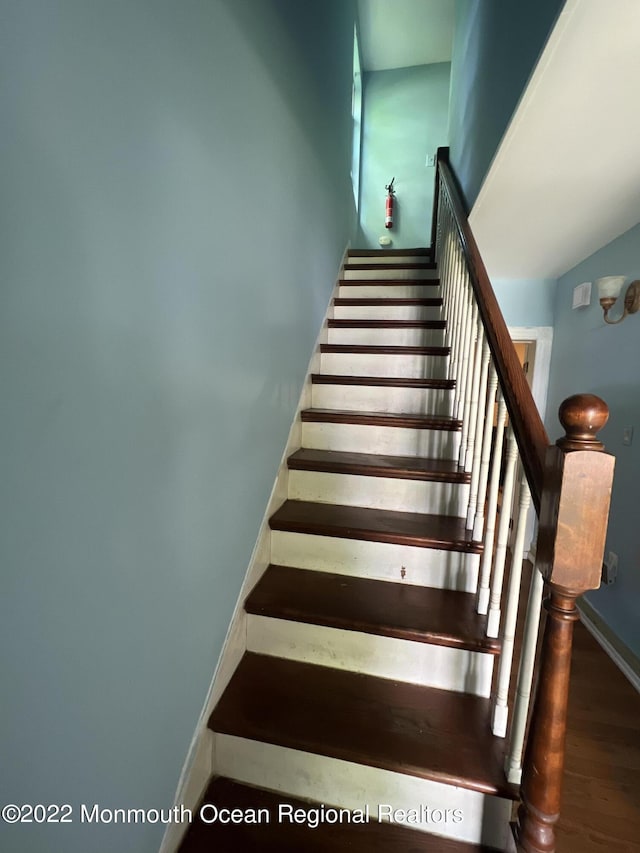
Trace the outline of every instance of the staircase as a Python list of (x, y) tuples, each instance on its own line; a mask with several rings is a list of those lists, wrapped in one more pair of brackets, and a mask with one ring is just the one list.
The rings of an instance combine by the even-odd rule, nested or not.
[[(393, 252), (350, 252), (328, 324), (328, 342), (321, 346), (321, 372), (312, 376), (312, 407), (302, 412), (302, 447), (289, 457), (288, 498), (271, 518), (271, 563), (246, 600), (247, 650), (208, 722), (215, 735), (215, 776), (204, 797), (214, 821), (192, 823), (180, 851), (404, 851), (448, 853), (514, 849), (509, 823), (518, 791), (505, 780), (504, 739), (492, 735), (490, 696), (501, 640), (487, 636), (487, 616), (478, 615), (476, 597), (483, 544), (474, 539), (466, 520), (471, 475), (458, 463), (463, 422), (452, 416), (455, 383), (450, 377), (438, 272), (427, 249)], [(222, 822), (223, 809), (237, 809), (242, 820)]]
[[(318, 372), (311, 376), (311, 407), (302, 411), (287, 469), (287, 499), (273, 513), (247, 577), (259, 578), (246, 596), (243, 618), (232, 621), (230, 642), (190, 754), (193, 758), (178, 796), (191, 805), (214, 771), (179, 849), (183, 851), (362, 851), (555, 853), (555, 826), (560, 812), (573, 627), (578, 596), (600, 584), (615, 461), (597, 437), (609, 417), (606, 402), (590, 393), (565, 398), (557, 414), (565, 434), (551, 446), (487, 274), (445, 149), (438, 149), (431, 250), (349, 252), (320, 347)], [(530, 507), (537, 516), (536, 562), (524, 585), (522, 569)], [(162, 851), (172, 853), (184, 823), (168, 829)]]

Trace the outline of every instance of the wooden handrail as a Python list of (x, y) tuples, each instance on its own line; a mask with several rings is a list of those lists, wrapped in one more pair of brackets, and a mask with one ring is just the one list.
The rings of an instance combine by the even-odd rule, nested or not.
[[(489, 584), (499, 468), (506, 406), (511, 424), (502, 509), (511, 505), (515, 438), (539, 521), (535, 570), (544, 582), (548, 595), (545, 605), (547, 617), (539, 660), (538, 683), (530, 719), (521, 777), (521, 800), (515, 834), (518, 853), (555, 853), (555, 826), (560, 811), (573, 626), (578, 617), (576, 599), (586, 591), (599, 587), (613, 477), (614, 460), (596, 437), (609, 415), (605, 402), (590, 394), (574, 395), (563, 402), (558, 413), (566, 434), (552, 448), (529, 388), (468, 221), (463, 199), (448, 160), (448, 149), (439, 149), (431, 244), (444, 256), (434, 259), (442, 265), (446, 294), (463, 329), (453, 340), (452, 367), (456, 380), (462, 375), (465, 416), (473, 417), (473, 394), (479, 395), (479, 356), (488, 357), (486, 344), (490, 349), (503, 396), (498, 411), (499, 429), (491, 478), (477, 612), (489, 612), (488, 623), (497, 637), (500, 618), (500, 603), (509, 514), (502, 514), (489, 597)], [(494, 721), (502, 734), (506, 734), (509, 659), (500, 674)], [(517, 769), (521, 759), (527, 714), (516, 708), (519, 735), (509, 764)], [(509, 602), (517, 603), (503, 641), (513, 642), (519, 589), (509, 588)], [(529, 646), (525, 694), (529, 695), (536, 641)], [(493, 385), (484, 421), (485, 436), (489, 436), (495, 377), (492, 372)], [(539, 610), (541, 590), (539, 583), (537, 596), (530, 599)], [(514, 560), (520, 561), (524, 549), (520, 540)], [(468, 390), (470, 362), (474, 368), (474, 381)], [(484, 331), (478, 327), (476, 317), (480, 317)], [(517, 568), (510, 579), (520, 578)]]
[(545, 429), (514, 347), (470, 226), (462, 197), (448, 162), (448, 148), (439, 148), (437, 157), (436, 196), (444, 189), (448, 197), (465, 258), (477, 304), (514, 431), (534, 505), (539, 514), (541, 504), (544, 459), (549, 440)]

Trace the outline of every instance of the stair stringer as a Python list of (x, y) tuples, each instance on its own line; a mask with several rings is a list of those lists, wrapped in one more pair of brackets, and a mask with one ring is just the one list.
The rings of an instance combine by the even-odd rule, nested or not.
[[(287, 498), (289, 473), (287, 458), (302, 447), (302, 432), (301, 411), (312, 406), (312, 374), (320, 372), (320, 345), (328, 342), (328, 320), (334, 318), (334, 300), (338, 295), (340, 283), (339, 278), (347, 262), (349, 244), (346, 245), (333, 288), (328, 298), (328, 305), (315, 342), (278, 470), (229, 626), (180, 776), (173, 805), (189, 809), (195, 814), (212, 775), (217, 771), (215, 759), (214, 734), (207, 726), (208, 720), (248, 647), (247, 642), (248, 615), (244, 609), (244, 602), (248, 594), (264, 573), (270, 562), (271, 548), (271, 532), (268, 519)], [(159, 853), (175, 853), (189, 824), (176, 822), (167, 825)]]

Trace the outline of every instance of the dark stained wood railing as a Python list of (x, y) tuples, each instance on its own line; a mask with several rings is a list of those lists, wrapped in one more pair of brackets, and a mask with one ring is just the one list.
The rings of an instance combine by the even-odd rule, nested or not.
[[(566, 435), (551, 446), (518, 358), (467, 218), (462, 197), (448, 160), (448, 149), (439, 149), (432, 230), (432, 246), (444, 251), (443, 265), (448, 293), (463, 286), (474, 295), (452, 300), (456, 306), (474, 298), (479, 318), (477, 337), (484, 335), (504, 401), (508, 411), (512, 432), (539, 521), (536, 564), (537, 596), (530, 595), (528, 617), (536, 636), (543, 580), (547, 596), (544, 604), (547, 616), (538, 664), (538, 684), (531, 712), (523, 764), (519, 764), (522, 756), (528, 701), (515, 710), (518, 748), (511, 744), (510, 768), (521, 768), (521, 804), (514, 832), (519, 853), (555, 853), (555, 826), (560, 810), (573, 627), (578, 617), (576, 599), (586, 591), (599, 587), (615, 461), (604, 449), (596, 434), (608, 420), (608, 408), (600, 398), (584, 393), (569, 398), (560, 407), (559, 416)], [(531, 685), (536, 641), (532, 640), (522, 658), (529, 662), (520, 669), (527, 670), (526, 696)], [(517, 611), (517, 589), (510, 586), (509, 599), (515, 603), (510, 630), (511, 643)], [(500, 585), (492, 592), (498, 625), (500, 618)], [(506, 485), (501, 514), (508, 510), (513, 494)], [(485, 553), (491, 555), (494, 539), (485, 532)], [(507, 714), (503, 704), (506, 688), (496, 701), (496, 711)], [(451, 244), (455, 242), (455, 262), (451, 263)], [(486, 417), (493, 419), (493, 406), (486, 408)], [(513, 557), (512, 576), (520, 576)], [(504, 664), (508, 683), (510, 663)], [(506, 734), (506, 715), (500, 735)], [(446, 226), (437, 220), (441, 214)]]
[(446, 193), (455, 216), (455, 220), (478, 306), (514, 430), (534, 505), (539, 513), (541, 500), (544, 457), (549, 440), (514, 347), (470, 226), (457, 182), (450, 168), (447, 148), (439, 148), (438, 152), (435, 202), (437, 206), (439, 193)]
[(596, 434), (608, 420), (608, 407), (599, 397), (584, 394), (568, 398), (560, 407), (559, 416), (566, 435), (546, 452), (543, 498), (539, 523), (537, 566), (545, 579), (549, 592), (545, 605), (547, 619), (540, 659), (539, 686), (531, 718), (530, 734), (525, 755), (517, 831), (518, 847), (525, 853), (553, 853), (555, 846), (554, 827), (559, 815), (563, 771), (573, 627), (579, 617), (575, 600), (585, 592), (599, 587), (615, 459), (606, 453)]

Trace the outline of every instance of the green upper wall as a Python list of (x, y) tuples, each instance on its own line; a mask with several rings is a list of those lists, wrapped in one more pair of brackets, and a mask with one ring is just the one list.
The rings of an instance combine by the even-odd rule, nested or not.
[[(638, 604), (640, 600), (640, 534), (637, 517), (640, 470), (640, 383), (638, 377), (640, 358), (640, 315), (631, 316), (615, 326), (605, 324), (594, 283), (590, 307), (572, 310), (573, 288), (580, 283), (608, 275), (626, 275), (630, 280), (640, 278), (640, 224), (595, 253), (559, 279), (556, 299), (554, 344), (552, 357), (547, 421), (550, 437), (554, 441), (562, 432), (557, 416), (559, 405), (567, 396), (577, 393), (595, 393), (606, 401), (610, 410), (610, 418), (600, 436), (609, 452), (617, 456), (606, 550), (612, 550), (619, 555), (618, 579), (615, 584), (588, 594), (589, 600), (614, 632), (640, 657), (640, 624), (638, 620)], [(633, 425), (635, 432), (631, 446), (623, 445), (623, 428)], [(612, 312), (614, 317), (619, 316), (620, 308), (618, 304)]]
[(3, 803), (71, 803), (77, 810), (74, 824), (0, 826), (0, 848), (8, 853), (156, 853), (164, 827), (79, 824), (77, 806), (160, 808), (170, 806), (267, 503), (316, 335), (355, 219), (350, 183), (353, 3), (338, 0), (189, 0), (173, 4), (154, 0), (23, 0), (3, 4), (0, 63), (3, 128), (0, 164), (0, 359), (2, 476), (0, 480), (2, 593), (0, 628), (2, 701), (0, 741)]
[(473, 207), (492, 160), (549, 34), (564, 4), (563, 0), (456, 0), (456, 18), (451, 69), (451, 93), (449, 131), (451, 164), (458, 179), (469, 210)]
[[(369, 248), (379, 248), (378, 238), (384, 234), (392, 239), (394, 248), (426, 246), (430, 243), (435, 170), (426, 166), (426, 157), (447, 143), (450, 66), (447, 62), (392, 70), (369, 72), (364, 75), (364, 109), (360, 193), (360, 211), (359, 246)], [(385, 230), (385, 187), (394, 176), (396, 195), (393, 230)]]

